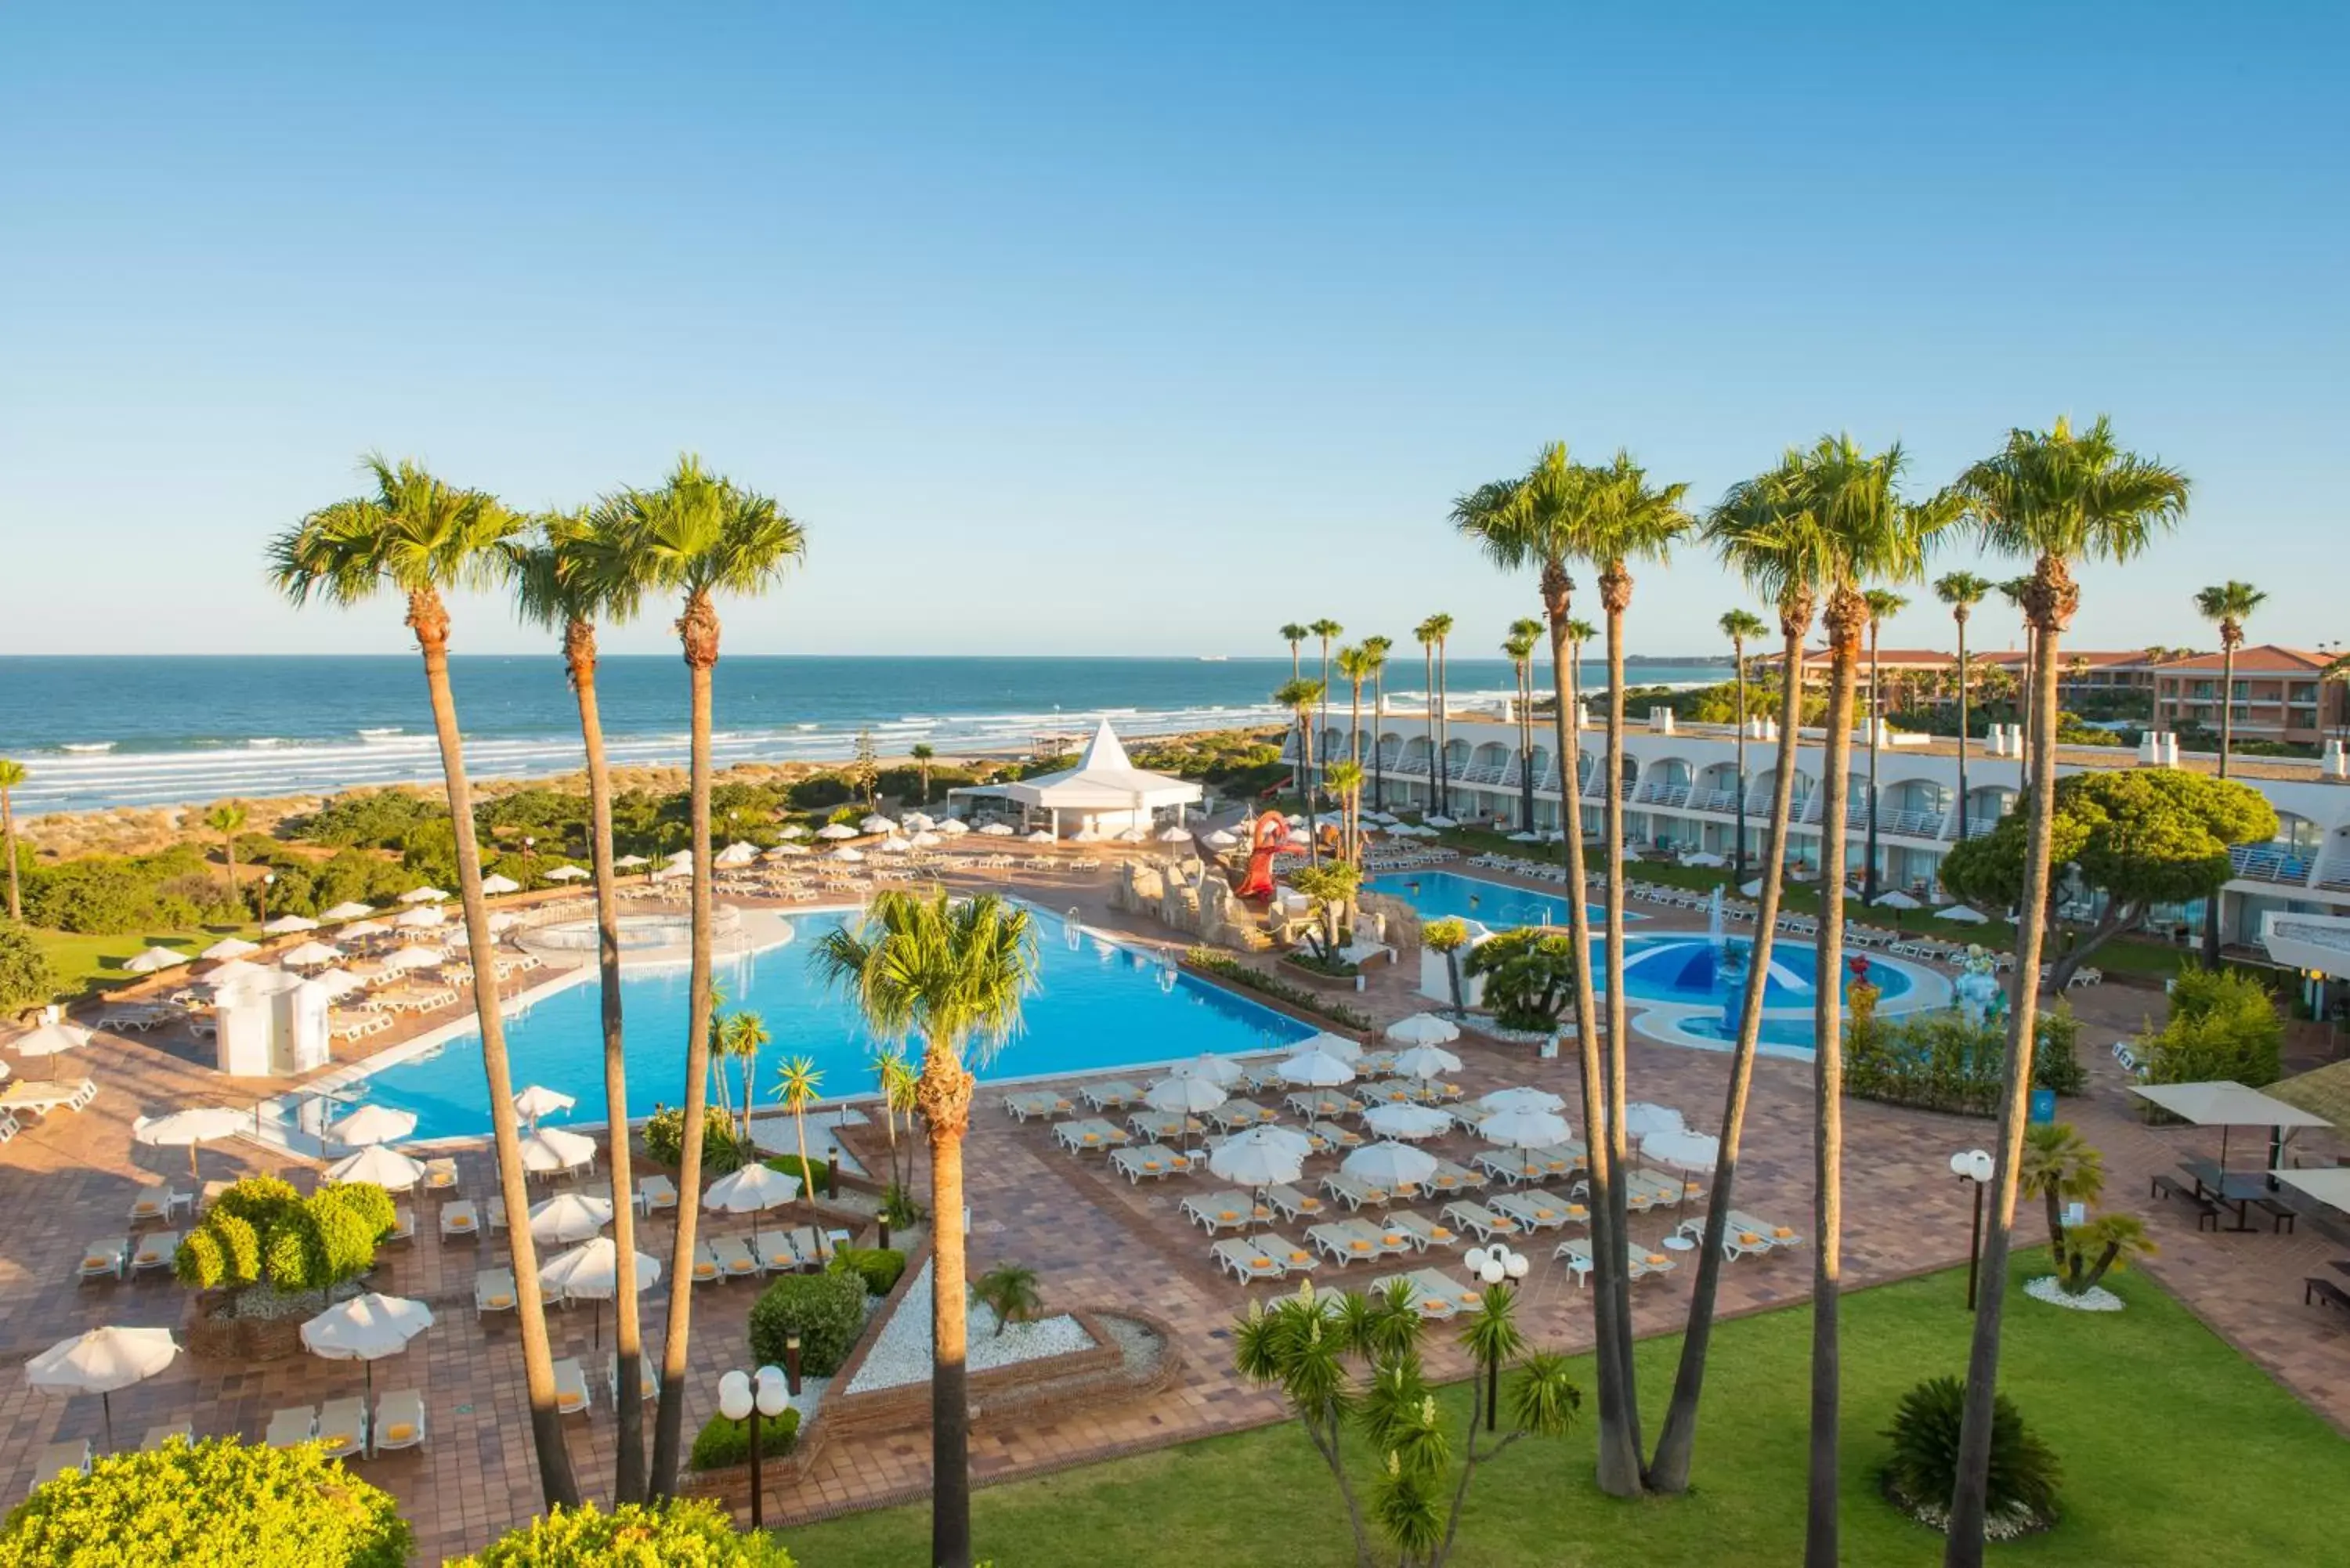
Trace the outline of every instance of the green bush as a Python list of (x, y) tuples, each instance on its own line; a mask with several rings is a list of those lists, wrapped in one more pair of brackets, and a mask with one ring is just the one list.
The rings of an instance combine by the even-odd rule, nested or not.
[[(1898, 1501), (1910, 1508), (1946, 1510), (1953, 1491), (1964, 1397), (1964, 1381), (1953, 1376), (1925, 1380), (1902, 1397), (1887, 1432), (1894, 1448), (1885, 1473), (1887, 1489)], [(2004, 1394), (1995, 1395), (1989, 1472), (1988, 1514), (1993, 1518), (2022, 1511), (2039, 1522), (2052, 1522), (2057, 1518), (2062, 1467), (2052, 1450), (2025, 1427), (2012, 1400)]]
[(2269, 992), (2255, 978), (2234, 970), (2184, 969), (2171, 982), (2168, 1020), (2164, 1028), (2143, 1040), (2140, 1054), (2153, 1083), (2178, 1083), (2231, 1080), (2260, 1088), (2280, 1077), (2283, 1024)]
[(265, 1281), (283, 1291), (325, 1290), (364, 1273), (374, 1265), (377, 1244), (392, 1225), (392, 1202), (381, 1188), (367, 1184), (328, 1184), (307, 1199), (277, 1178), (255, 1177), (240, 1181), (224, 1192), (203, 1222), (182, 1241), (174, 1258), (174, 1273), (182, 1282), (200, 1289), (240, 1289)]
[(829, 1162), (812, 1157), (804, 1165), (799, 1156), (790, 1154), (770, 1157), (766, 1162), (772, 1168), (801, 1179), (803, 1197), (811, 1197), (826, 1191), (830, 1173)]
[(1194, 946), (1185, 951), (1185, 962), (1222, 981), (1272, 996), (1303, 1012), (1326, 1018), (1349, 1030), (1363, 1031), (1372, 1026), (1368, 1015), (1305, 987), (1262, 971), (1229, 954), (1205, 946)]
[[(1875, 1012), (1875, 989), (1857, 984), (1850, 989), (1851, 1011), (1845, 1041), (1846, 1093), (1860, 1097), (1934, 1111), (1988, 1117), (1996, 1115), (2003, 1082), (2004, 1026), (1990, 1021), (1977, 1026), (1953, 1009), (1921, 1012), (1893, 1023)], [(2078, 1021), (2065, 1002), (2041, 1013), (2035, 1027), (2033, 1085), (2073, 1096), (2085, 1090), (2087, 1077), (2077, 1058)]]
[(802, 1371), (811, 1376), (831, 1376), (846, 1359), (865, 1323), (867, 1291), (865, 1280), (857, 1274), (828, 1272), (781, 1276), (766, 1287), (750, 1311), (749, 1334), (752, 1355), (760, 1365), (783, 1365), (786, 1335), (795, 1333), (801, 1337)]
[(2033, 1072), (2034, 1087), (2053, 1090), (2061, 1096), (2077, 1096), (2086, 1091), (2087, 1075), (2077, 1056), (2081, 1025), (2068, 1001), (2061, 1000), (2039, 1012), (2036, 1020)]
[(0, 1015), (52, 1001), (59, 988), (59, 978), (44, 951), (27, 932), (0, 918)]
[[(751, 1455), (750, 1423), (715, 1416), (702, 1428), (691, 1447), (688, 1468), (700, 1472), (748, 1464)], [(758, 1444), (763, 1460), (789, 1454), (795, 1449), (800, 1413), (795, 1407), (773, 1418), (761, 1417)]]
[(907, 1267), (906, 1253), (897, 1249), (871, 1249), (842, 1248), (836, 1252), (828, 1266), (835, 1271), (854, 1273), (863, 1280), (867, 1293), (873, 1296), (885, 1296), (895, 1287)]
[[(727, 1113), (718, 1106), (705, 1106), (704, 1137), (701, 1163), (704, 1178), (733, 1173), (744, 1161)], [(681, 1167), (683, 1116), (681, 1108), (661, 1107), (647, 1120), (642, 1133), (647, 1152), (655, 1161), (674, 1168)]]
[(713, 1503), (700, 1500), (676, 1500), (665, 1505), (624, 1504), (607, 1515), (590, 1504), (576, 1510), (558, 1510), (511, 1532), (479, 1554), (452, 1561), (448, 1568), (793, 1568), (793, 1559), (773, 1537), (761, 1533), (737, 1534), (726, 1515)]
[(176, 1441), (158, 1450), (102, 1457), (88, 1476), (71, 1472), (39, 1488), (0, 1525), (0, 1568), (64, 1568), (70, 1564), (150, 1563), (186, 1568), (236, 1568), (261, 1563), (276, 1568), (404, 1568), (412, 1549), (411, 1531), (398, 1515), (393, 1499), (309, 1447), (283, 1451), (224, 1438), (192, 1445)]

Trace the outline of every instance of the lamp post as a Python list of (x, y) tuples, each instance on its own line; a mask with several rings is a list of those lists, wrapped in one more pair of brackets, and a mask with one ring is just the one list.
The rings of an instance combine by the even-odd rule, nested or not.
[(261, 923), (265, 925), (268, 922), (268, 905), (269, 890), (274, 885), (276, 878), (274, 871), (265, 871), (260, 879), (261, 888), (259, 900)]
[(1949, 1164), (1952, 1173), (1973, 1189), (1973, 1211), (1966, 1306), (1970, 1313), (1976, 1310), (1984, 1189), (1993, 1176), (1993, 1160), (1989, 1153), (1978, 1148), (1951, 1154)]
[[(1523, 1280), (1531, 1269), (1528, 1259), (1498, 1243), (1486, 1247), (1471, 1248), (1464, 1256), (1464, 1262), (1471, 1273), (1491, 1288), (1499, 1288), (1506, 1282)], [(1485, 1410), (1489, 1435), (1497, 1429), (1499, 1360), (1482, 1357), (1486, 1379)]]
[(719, 1382), (719, 1411), (730, 1420), (749, 1422), (751, 1483), (750, 1511), (752, 1530), (763, 1529), (763, 1490), (761, 1476), (761, 1417), (778, 1417), (790, 1405), (784, 1374), (773, 1366), (761, 1366), (754, 1376), (739, 1370), (727, 1372)]
[(535, 836), (526, 835), (523, 839), (524, 856), (524, 888), (526, 892), (532, 885), (535, 845)]

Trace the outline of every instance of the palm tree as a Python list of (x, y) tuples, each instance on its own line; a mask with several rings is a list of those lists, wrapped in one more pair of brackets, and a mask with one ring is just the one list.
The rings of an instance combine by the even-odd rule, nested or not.
[(1880, 656), (1882, 623), (1908, 607), (1908, 598), (1889, 589), (1875, 588), (1863, 593), (1868, 614), (1871, 711), (1867, 794), (1868, 813), (1863, 888), (1863, 903), (1874, 904), (1879, 888), (1878, 843), (1880, 806), (1878, 790), (1878, 777), (1881, 735), (1888, 708), (1883, 698)]
[(1445, 748), (1450, 733), (1445, 697), (1447, 685), (1442, 666), (1447, 640), (1455, 622), (1451, 615), (1439, 612), (1423, 619), (1414, 629), (1414, 636), (1422, 647), (1429, 694), (1430, 730), (1433, 754), (1432, 789), (1436, 814), (1450, 816), (1449, 772)]
[(658, 1499), (673, 1493), (681, 1458), (691, 1306), (692, 1263), (697, 1237), (711, 1038), (712, 940), (711, 791), (712, 672), (720, 654), (721, 623), (713, 601), (719, 593), (754, 594), (770, 587), (806, 552), (804, 530), (774, 501), (705, 471), (697, 458), (685, 456), (660, 489), (629, 492), (620, 499), (620, 527), (643, 570), (647, 586), (681, 594), (683, 610), (676, 625), (689, 672), (690, 722), (689, 815), (693, 872), (691, 893), (691, 931), (679, 1198), (669, 1279), (670, 1293), (650, 1490)]
[[(477, 977), (495, 974), (470, 787), (448, 671), (449, 618), (443, 596), (450, 591), (492, 586), (504, 549), (525, 524), (489, 493), (451, 486), (406, 459), (395, 463), (372, 453), (362, 463), (374, 493), (330, 504), (275, 537), (268, 549), (274, 586), (297, 607), (316, 599), (348, 607), (387, 590), (401, 596), (420, 650), (444, 776), (471, 963)], [(534, 1440), (546, 1507), (576, 1507), (579, 1497), (556, 1405), (554, 1372), (535, 1251), (527, 1225), (517, 1225), (508, 1236)], [(502, 1019), (494, 986), (477, 982), (473, 991), (503, 1200), (510, 1214), (524, 1215), (529, 1207)]]
[(1742, 608), (1725, 612), (1717, 622), (1720, 631), (1733, 643), (1737, 689), (1737, 723), (1736, 767), (1738, 784), (1733, 880), (1742, 885), (1747, 878), (1746, 831), (1748, 775), (1746, 762), (1748, 719), (1748, 670), (1745, 649), (1748, 641), (1767, 636), (1768, 627), (1756, 614)]
[(1376, 668), (1372, 656), (1360, 647), (1343, 647), (1337, 650), (1335, 662), (1339, 675), (1350, 686), (1349, 740), (1349, 760), (1359, 765), (1362, 762), (1360, 711), (1362, 691), (1365, 682), (1372, 678)]
[(806, 1134), (806, 1112), (819, 1101), (823, 1075), (812, 1057), (803, 1054), (789, 1058), (779, 1066), (775, 1085), (776, 1098), (794, 1117), (803, 1186), (803, 1198), (813, 1199), (813, 1192), (807, 1189), (807, 1177), (812, 1168), (809, 1161)]
[(1532, 711), (1532, 659), (1543, 630), (1541, 623), (1528, 617), (1513, 621), (1501, 649), (1513, 666), (1516, 691), (1515, 709), (1520, 797), (1519, 830), (1530, 833), (1534, 828), (1534, 774), (1531, 763), (1533, 718)]
[[(2350, 691), (2350, 654), (2337, 654), (2321, 670), (2321, 683)], [(2337, 695), (2334, 703), (2336, 719), (2336, 739), (2350, 732), (2350, 703)], [(0, 811), (5, 811), (5, 789), (0, 787)], [(5, 774), (5, 768), (0, 766), (0, 774)], [(12, 870), (12, 902), (13, 898), (13, 874)]]
[(736, 1062), (742, 1085), (741, 1143), (746, 1150), (752, 1146), (752, 1111), (754, 1102), (755, 1071), (759, 1054), (773, 1039), (759, 1012), (748, 1010), (739, 1010), (727, 1016), (722, 1033), (724, 1056)]
[(1580, 735), (1583, 726), (1580, 684), (1581, 649), (1598, 638), (1598, 629), (1588, 621), (1571, 617), (1566, 622), (1565, 634), (1571, 666), (1563, 685), (1576, 711), (1566, 722), (1576, 745), (1572, 759), (1561, 759), (1562, 779), (1566, 781), (1571, 765), (1573, 780), (1563, 788), (1563, 796), (1577, 804), (1564, 811), (1563, 832), (1582, 833), (1580, 794), (1582, 788)]
[(1787, 864), (1804, 694), (1805, 652), (1817, 605), (1821, 552), (1803, 453), (1790, 449), (1775, 468), (1734, 485), (1707, 517), (1705, 532), (1725, 563), (1777, 611), (1783, 648), (1773, 800), (1766, 826), (1754, 928), (1742, 998), (1692, 1301), (1673, 1390), (1648, 1473), (1651, 1487), (1673, 1494), (1688, 1489), (1731, 1211), (1734, 1209), (1740, 1154)]
[(1293, 662), (1292, 680), (1297, 679), (1301, 675), (1300, 661), (1300, 649), (1303, 641), (1313, 633), (1307, 626), (1294, 622), (1285, 624), (1279, 629), (1279, 636), (1288, 643)]
[[(1315, 772), (1314, 713), (1317, 704), (1322, 701), (1326, 688), (1322, 681), (1301, 678), (1285, 683), (1272, 695), (1274, 702), (1292, 711), (1299, 737), (1298, 769), (1302, 780), (1314, 780)], [(1300, 786), (1308, 822), (1309, 864), (1319, 865), (1319, 835), (1310, 830), (1315, 792), (1308, 785)]]
[(1359, 763), (1350, 761), (1343, 761), (1328, 765), (1323, 781), (1326, 788), (1338, 800), (1341, 815), (1341, 857), (1349, 864), (1358, 864), (1360, 796), (1365, 774)]
[(901, 1181), (898, 1155), (898, 1113), (908, 1105), (910, 1096), (904, 1092), (911, 1087), (913, 1073), (900, 1047), (892, 1043), (877, 1051), (873, 1064), (889, 1145), (889, 1172), (891, 1186)]
[(12, 794), (26, 781), (27, 771), (22, 763), (11, 759), (0, 758), (0, 855), (5, 855), (7, 873), (7, 909), (11, 921), (22, 921), (22, 912)]
[(990, 1308), (996, 1320), (994, 1336), (998, 1336), (1013, 1323), (1028, 1321), (1042, 1313), (1042, 1296), (1035, 1270), (1021, 1264), (1003, 1264), (983, 1275), (973, 1285), (972, 1295)]
[(1026, 909), (989, 893), (958, 900), (942, 889), (928, 898), (897, 889), (878, 893), (858, 926), (836, 928), (820, 940), (811, 961), (827, 984), (847, 990), (876, 1037), (900, 1040), (918, 1034), (923, 1044), (917, 1094), (929, 1140), (932, 1237), (933, 1535), (930, 1562), (941, 1568), (971, 1568), (966, 1280), (962, 1147), (974, 1091), (972, 1069), (1015, 1033), (1037, 966), (1035, 938)]
[[(2031, 754), (2034, 716), (2028, 695), (2038, 689), (2035, 676), (2037, 648), (2036, 633), (2027, 615), (2024, 623), (2024, 659), (2012, 699), (2026, 757)], [(2010, 578), (1995, 585), (1995, 591), (2022, 616), (2033, 580), (2027, 576)]]
[(1942, 575), (1933, 585), (1937, 598), (1950, 607), (1957, 629), (1957, 660), (1955, 673), (1959, 715), (1957, 751), (1957, 785), (1959, 799), (1959, 841), (1965, 842), (1970, 836), (1970, 805), (1966, 778), (1966, 760), (1970, 742), (1969, 678), (1966, 630), (1971, 609), (1991, 591), (1990, 581), (1970, 571), (1954, 571)]
[(203, 819), (204, 826), (221, 836), (223, 842), (229, 902), (241, 912), (242, 907), (235, 857), (235, 835), (243, 829), (248, 819), (246, 808), (238, 803), (225, 802), (213, 806), (206, 812)]
[[(2220, 739), (2216, 774), (2228, 778), (2232, 740), (2234, 693), (2233, 673), (2237, 650), (2244, 642), (2244, 623), (2264, 601), (2267, 594), (2248, 583), (2232, 579), (2198, 591), (2195, 603), (2199, 616), (2218, 625), (2223, 664), (2220, 706)], [(2205, 899), (2201, 947), (2204, 964), (2216, 968), (2220, 958), (2220, 911), (2223, 895), (2216, 894)]]
[[(609, 507), (543, 518), (538, 539), (509, 549), (505, 563), (521, 617), (527, 624), (561, 632), (567, 676), (577, 704), (585, 753), (598, 940), (599, 1006), (613, 1191), (625, 1194), (633, 1190), (626, 1074), (611, 780), (597, 692), (597, 620), (622, 621), (633, 616), (641, 599), (642, 582)], [(634, 1209), (624, 1201), (614, 1209), (616, 1354), (619, 1362), (617, 1501), (642, 1501), (645, 1485), (640, 1330)]]
[(2080, 600), (2072, 564), (2084, 559), (2126, 563), (2184, 516), (2190, 483), (2182, 472), (2121, 449), (2106, 419), (2076, 434), (2063, 418), (2049, 431), (2012, 431), (2002, 452), (1970, 467), (1957, 483), (1983, 543), (2002, 555), (2032, 557), (2034, 565), (2024, 603), (2037, 646), (2031, 703), (2038, 743), (2030, 755), (2026, 797), (2031, 801), (2006, 1042), (1991, 1217), (1981, 1256), (1981, 1273), (1994, 1287), (1980, 1301), (1973, 1328), (1956, 1483), (1945, 1560), (1950, 1568), (1979, 1568), (1982, 1561), (1989, 1457), (2009, 1254), (2037, 1020), (2037, 984), (2047, 919), (2055, 771), (2056, 653)]
[(1374, 685), (1374, 738), (1372, 749), (1372, 784), (1374, 810), (1384, 813), (1383, 743), (1380, 733), (1384, 712), (1384, 678), (1386, 666), (1393, 646), (1393, 639), (1383, 635), (1365, 638), (1361, 646), (1368, 663)]
[[(1629, 1410), (1629, 1325), (1619, 1320), (1619, 1297), (1609, 1285), (1624, 1266), (1625, 1252), (1606, 1199), (1617, 1179), (1609, 1145), (1586, 900), (1585, 853), (1578, 821), (1570, 821), (1564, 835), (1570, 938), (1575, 973), (1571, 988), (1592, 1191), (1594, 1277), (1592, 1301), (1596, 1347), (1597, 1477), (1602, 1489), (1617, 1496), (1635, 1495), (1642, 1490), (1640, 1449)], [(1524, 476), (1485, 483), (1454, 500), (1450, 520), (1499, 570), (1534, 572), (1550, 642), (1556, 704), (1553, 721), (1566, 798), (1576, 798), (1576, 750), (1569, 734), (1574, 660), (1568, 656), (1573, 562), (1584, 556), (1598, 506), (1591, 469), (1571, 462), (1564, 442), (1546, 445)], [(1415, 631), (1424, 648), (1432, 648), (1438, 635), (1431, 618)]]
[(924, 806), (928, 805), (931, 787), (931, 763), (935, 756), (934, 749), (928, 742), (916, 742), (909, 752), (919, 770), (920, 798), (920, 804)]
[(1334, 619), (1326, 617), (1312, 623), (1309, 630), (1320, 639), (1321, 679), (1326, 691), (1318, 722), (1322, 728), (1327, 728), (1327, 695), (1331, 676), (1331, 644), (1333, 639), (1343, 634), (1344, 627)]
[(2051, 1241), (2052, 1258), (2061, 1261), (2066, 1252), (2064, 1209), (2068, 1202), (2094, 1203), (2103, 1195), (2104, 1175), (2101, 1152), (2085, 1141), (2070, 1123), (2036, 1124), (2028, 1129), (2019, 1181), (2020, 1194), (2042, 1198)]

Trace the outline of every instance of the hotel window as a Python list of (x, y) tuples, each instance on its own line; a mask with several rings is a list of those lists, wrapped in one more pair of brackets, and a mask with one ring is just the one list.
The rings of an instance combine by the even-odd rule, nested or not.
[(2290, 701), (2297, 704), (2313, 704), (2317, 701), (2318, 688), (2314, 682), (2293, 682), (2290, 691)]

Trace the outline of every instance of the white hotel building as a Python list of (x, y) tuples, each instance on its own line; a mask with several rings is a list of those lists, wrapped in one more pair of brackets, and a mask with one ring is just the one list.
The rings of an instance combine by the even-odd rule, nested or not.
[[(2269, 912), (2350, 917), (2350, 771), (2336, 749), (2323, 763), (2269, 758), (2235, 758), (2230, 775), (2265, 794), (2282, 824), (2274, 842), (2233, 850), (2236, 873), (2222, 898), (2222, 940), (2257, 946)], [(1662, 711), (1627, 722), (1623, 745), (1627, 846), (1675, 852), (1732, 853), (1741, 794), (1735, 726), (1674, 723)], [(1880, 752), (1877, 828), (1880, 885), (1928, 893), (1960, 832), (1959, 756), (1954, 740), (1889, 733)], [(1508, 713), (1452, 711), (1445, 756), (1446, 815), (1519, 828), (1521, 766), (1534, 772), (1534, 829), (1548, 833), (1560, 826), (1562, 799), (1550, 718), (1536, 717), (1532, 749), (1521, 758), (1517, 726)], [(1371, 731), (1378, 731), (1378, 759), (1388, 809), (1433, 809), (1436, 786), (1428, 713), (1390, 710), (1365, 719), (1363, 763), (1372, 774)], [(2022, 779), (2020, 757), (1993, 755), (1977, 740), (1966, 756), (1969, 833), (1979, 836), (2012, 806)], [(1804, 732), (1794, 782), (1790, 864), (1816, 871), (1821, 855), (1821, 732)], [(1775, 741), (1749, 739), (1745, 790), (1749, 856), (1759, 856), (1774, 784)], [(1588, 718), (1580, 731), (1580, 822), (1587, 836), (1600, 827), (1604, 729)], [(1853, 748), (1846, 866), (1856, 874), (1866, 858), (1868, 752), (1864, 737)], [(2066, 747), (2059, 753), (2060, 772), (2140, 765), (2183, 765), (2209, 772), (2214, 759), (2189, 753), (2168, 764), (2144, 761), (2128, 750)], [(1349, 732), (1335, 709), (1316, 742), (1316, 763), (1349, 756)], [(1283, 755), (1295, 758), (1294, 730)]]

